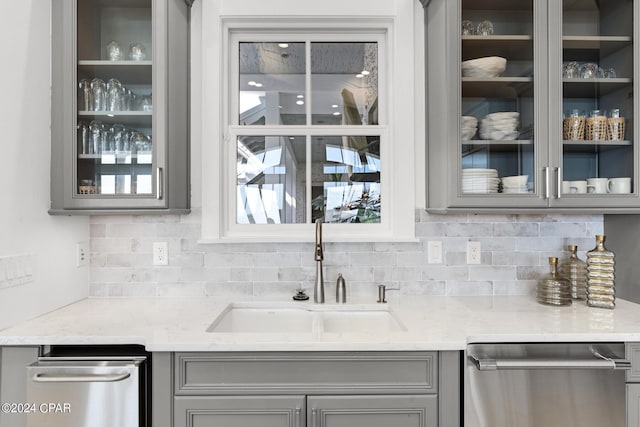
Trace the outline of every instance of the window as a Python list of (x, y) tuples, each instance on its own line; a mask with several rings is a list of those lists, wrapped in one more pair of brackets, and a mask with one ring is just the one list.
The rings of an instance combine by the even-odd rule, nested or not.
[[(236, 144), (236, 197), (235, 210), (236, 224), (304, 224), (320, 219), (326, 223), (381, 223), (381, 168), (380, 149), (385, 126), (378, 123), (380, 100), (378, 84), (379, 67), (378, 53), (383, 41), (379, 34), (345, 35), (329, 34), (288, 34), (286, 40), (282, 34), (258, 36), (250, 33), (231, 35), (232, 68), (237, 70), (237, 82), (232, 82), (230, 95), (232, 102), (238, 101), (238, 116), (232, 118), (229, 133)], [(329, 38), (348, 41), (320, 41)]]
[[(378, 19), (374, 25), (314, 19), (305, 26), (299, 21), (271, 22), (234, 19), (223, 20), (222, 76), (219, 101), (222, 133), (219, 150), (220, 160), (220, 184), (216, 192), (207, 188), (208, 179), (204, 181), (203, 238), (250, 240), (310, 240), (311, 224), (318, 219), (329, 225), (324, 229), (327, 240), (406, 240), (413, 238), (413, 186), (410, 181), (398, 186), (393, 166), (404, 146), (412, 149), (412, 141), (397, 142), (390, 118), (390, 63), (389, 43), (393, 26), (389, 20)], [(398, 211), (404, 207), (409, 210), (410, 226), (396, 227), (403, 216)], [(405, 150), (405, 161), (413, 172), (414, 157)], [(397, 203), (404, 193), (411, 203)], [(216, 220), (210, 222), (212, 210), (217, 212)], [(211, 209), (207, 210), (207, 193)]]

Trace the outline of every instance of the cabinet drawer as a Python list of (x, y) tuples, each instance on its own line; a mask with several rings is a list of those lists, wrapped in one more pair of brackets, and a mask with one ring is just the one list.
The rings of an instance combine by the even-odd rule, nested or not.
[(175, 353), (176, 395), (272, 394), (325, 393), (395, 394), (432, 393), (437, 392), (437, 352), (339, 352), (261, 353), (239, 352), (235, 353)]

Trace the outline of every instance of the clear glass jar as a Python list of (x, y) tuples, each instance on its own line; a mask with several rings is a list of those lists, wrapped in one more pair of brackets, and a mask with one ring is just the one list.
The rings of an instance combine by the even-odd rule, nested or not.
[(591, 307), (596, 307), (612, 309), (615, 307), (615, 288), (614, 284), (615, 274), (615, 257), (614, 253), (608, 250), (604, 245), (605, 239), (605, 235), (596, 235), (596, 247), (587, 253), (587, 305)]
[(550, 267), (549, 274), (545, 277), (538, 281), (536, 296), (537, 296), (537, 301), (542, 304), (560, 306), (569, 305), (572, 303), (571, 286), (568, 280), (558, 273), (558, 257), (549, 257), (549, 265)]
[(571, 295), (573, 299), (578, 299), (582, 300), (586, 299), (587, 264), (578, 258), (577, 253), (578, 246), (574, 245), (569, 245), (567, 248), (570, 253), (569, 259), (562, 266), (561, 271), (563, 276), (569, 281), (571, 288)]

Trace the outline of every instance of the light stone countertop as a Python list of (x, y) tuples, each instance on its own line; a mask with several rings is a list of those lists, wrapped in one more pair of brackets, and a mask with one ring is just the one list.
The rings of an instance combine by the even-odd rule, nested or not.
[[(393, 296), (386, 306), (405, 327), (407, 331), (393, 332), (382, 332), (374, 330), (353, 334), (326, 333), (316, 334), (211, 333), (205, 330), (231, 301), (217, 298), (89, 298), (0, 331), (0, 345), (92, 344), (142, 344), (150, 351), (360, 351), (463, 350), (469, 342), (640, 341), (640, 305), (619, 299), (614, 310), (588, 308), (582, 301), (567, 307), (555, 307), (540, 305), (531, 297), (481, 297)], [(358, 307), (357, 303), (350, 303), (346, 306)], [(307, 301), (293, 304), (312, 304)], [(331, 308), (327, 303), (322, 309)]]

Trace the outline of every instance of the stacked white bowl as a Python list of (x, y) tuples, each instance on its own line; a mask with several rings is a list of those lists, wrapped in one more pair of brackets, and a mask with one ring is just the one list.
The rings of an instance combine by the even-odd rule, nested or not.
[(486, 115), (480, 122), (480, 135), (482, 139), (489, 140), (514, 140), (518, 138), (519, 134), (517, 129), (519, 125), (519, 112), (497, 112)]
[(528, 193), (529, 191), (527, 185), (528, 175), (519, 175), (517, 176), (508, 176), (502, 178), (502, 193)]
[(507, 62), (506, 58), (495, 56), (490, 56), (463, 61), (461, 64), (462, 77), (487, 78), (491, 78), (500, 76), (505, 71)]
[(473, 138), (477, 131), (478, 127), (478, 121), (475, 117), (471, 116), (462, 116), (461, 125), (461, 132), (462, 140), (469, 140)]
[(496, 169), (467, 168), (462, 170), (462, 193), (480, 194), (497, 193), (500, 180)]

